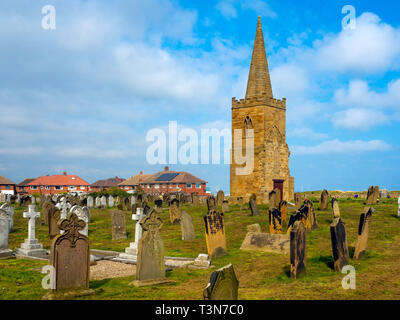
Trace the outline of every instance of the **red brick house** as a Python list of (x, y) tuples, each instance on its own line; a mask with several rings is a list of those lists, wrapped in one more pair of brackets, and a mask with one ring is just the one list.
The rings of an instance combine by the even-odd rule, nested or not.
[(17, 184), (16, 188), (16, 192), (19, 194), (24, 194), (28, 193), (28, 188), (29, 188), (28, 184), (34, 180), (36, 179), (29, 178), (24, 180), (18, 184)]
[(56, 194), (68, 192), (87, 193), (89, 190), (89, 183), (84, 180), (76, 175), (68, 175), (65, 171), (63, 175), (52, 175), (42, 176), (31, 181), (28, 185), (27, 192), (30, 194), (38, 193), (45, 194)]
[(141, 171), (140, 174), (132, 177), (119, 184), (120, 188), (128, 192), (134, 190), (139, 186), (147, 193), (153, 194), (182, 192), (188, 194), (196, 192), (200, 195), (206, 195), (206, 186), (207, 182), (189, 173), (185, 172), (169, 171), (169, 167), (165, 167), (164, 171), (161, 171), (155, 174), (144, 174)]
[(109, 189), (112, 187), (118, 187), (118, 183), (119, 184), (126, 180), (125, 179), (117, 177), (113, 178), (111, 178), (104, 180), (99, 180), (93, 183), (89, 186), (89, 191), (92, 192), (96, 192)]
[(10, 180), (2, 176), (0, 176), (0, 193), (9, 194), (14, 195), (16, 192), (16, 184)]

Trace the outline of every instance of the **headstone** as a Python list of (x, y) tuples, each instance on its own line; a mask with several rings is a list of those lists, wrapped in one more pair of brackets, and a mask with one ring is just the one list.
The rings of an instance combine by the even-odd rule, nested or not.
[(205, 300), (238, 300), (238, 292), (239, 282), (235, 274), (232, 264), (231, 264), (219, 269), (211, 274), (210, 280), (208, 284), (203, 292), (203, 296)]
[(193, 264), (194, 265), (189, 265), (189, 268), (200, 269), (206, 269), (210, 267), (211, 261), (209, 258), (208, 254), (199, 254), (197, 258), (195, 260)]
[(363, 213), (361, 214), (359, 223), (357, 241), (353, 258), (357, 260), (364, 257), (367, 246), (369, 230), (370, 223), (372, 218), (373, 209), (370, 207), (366, 207), (368, 208), (365, 208)]
[(89, 208), (93, 208), (94, 204), (93, 202), (93, 198), (92, 196), (88, 196), (87, 199), (87, 207)]
[(31, 195), (30, 198), (31, 198), (31, 202), (32, 206), (34, 204), (36, 204), (36, 200), (35, 196)]
[(52, 207), (54, 207), (54, 203), (50, 200), (47, 200), (43, 203), (42, 207), (42, 211), (44, 219), (46, 225), (49, 225), (49, 214)]
[(110, 195), (108, 199), (108, 205), (110, 208), (114, 207), (114, 197)]
[(135, 214), (132, 214), (132, 220), (136, 221), (135, 228), (135, 241), (130, 243), (129, 247), (125, 248), (125, 253), (121, 253), (118, 257), (125, 259), (135, 259), (138, 251), (139, 240), (141, 239), (142, 235), (142, 227), (140, 223), (138, 222), (145, 216), (144, 213), (144, 209), (139, 207), (138, 206), (136, 210), (137, 210)]
[(256, 199), (255, 197), (251, 197), (249, 201), (249, 205), (251, 212), (251, 216), (258, 216), (260, 215), (257, 204)]
[(329, 195), (327, 190), (323, 190), (321, 194), (320, 206), (320, 210), (327, 210), (328, 208)]
[(198, 193), (197, 192), (193, 192), (191, 195), (192, 200), (192, 204), (196, 207), (200, 205)]
[(377, 203), (375, 202), (374, 198), (374, 188), (375, 187), (371, 186), (368, 188), (367, 195), (367, 199), (366, 204), (369, 205), (373, 205)]
[(330, 226), (333, 255), (334, 261), (334, 267), (335, 271), (341, 272), (343, 266), (348, 265), (349, 261), (349, 254), (345, 229), (345, 225), (340, 218), (335, 218), (333, 223)]
[(220, 189), (217, 193), (217, 206), (221, 207), (223, 203), (224, 199), (225, 196), (223, 191), (221, 190)]
[(86, 236), (79, 232), (85, 228), (85, 221), (79, 219), (77, 215), (73, 213), (69, 213), (66, 219), (60, 220), (59, 228), (65, 232), (52, 240), (51, 247), (50, 264), (54, 267), (56, 280), (55, 287), (50, 294), (43, 297), (51, 299), (55, 295), (84, 295), (94, 293), (89, 288), (90, 260), (90, 247), (89, 240)]
[(282, 200), (279, 205), (279, 209), (281, 216), (282, 225), (287, 223), (287, 208), (288, 204), (287, 201), (283, 200)]
[[(161, 213), (162, 212), (162, 208), (163, 200), (161, 199), (157, 199), (154, 201), (155, 205), (154, 209), (157, 213)], [(171, 222), (173, 223), (172, 220)]]
[(0, 203), (5, 202), (6, 202), (6, 195), (5, 194), (0, 192)]
[(313, 203), (309, 200), (305, 200), (304, 205), (308, 207), (307, 214), (307, 221), (308, 219), (307, 226), (306, 224), (308, 230), (314, 230), (318, 228), (317, 221), (317, 220)]
[(295, 279), (305, 275), (306, 271), (306, 229), (302, 221), (296, 221), (291, 231), (290, 236), (290, 246), (291, 278)]
[(170, 222), (173, 224), (179, 224), (180, 216), (181, 218), (181, 213), (179, 207), (179, 202), (177, 199), (173, 199), (171, 203), (169, 208)]
[(51, 206), (53, 207), (50, 207), (48, 215), (49, 215), (49, 224), (48, 222), (49, 228), (49, 236), (50, 240), (54, 239), (56, 236), (60, 234), (60, 230), (58, 226), (58, 223), (61, 218), (61, 214), (60, 209), (59, 209), (55, 206)]
[(95, 206), (96, 208), (100, 208), (101, 204), (101, 201), (99, 196), (95, 198)]
[(143, 229), (143, 234), (139, 242), (136, 270), (136, 279), (133, 284), (136, 286), (148, 285), (166, 282), (165, 266), (164, 259), (164, 246), (163, 241), (160, 235), (160, 230), (163, 224), (161, 219), (157, 213), (152, 209), (147, 216), (143, 217), (139, 223), (140, 223)]
[(123, 211), (115, 210), (113, 210), (111, 214), (111, 218), (112, 222), (111, 221), (112, 227), (112, 240), (116, 240), (125, 239), (127, 238), (126, 232), (126, 228), (125, 215)]
[(282, 223), (281, 214), (279, 210), (275, 208), (271, 209), (273, 210), (269, 210), (269, 220), (270, 230), (270, 234), (281, 234), (282, 232)]
[(332, 198), (332, 204), (333, 216), (334, 220), (336, 218), (340, 218), (340, 209), (338, 200), (336, 198)]
[(207, 245), (208, 253), (211, 258), (212, 259), (224, 256), (226, 253), (226, 241), (225, 230), (224, 219), (223, 215), (216, 211), (209, 211), (204, 217), (205, 227), (206, 241)]
[(275, 189), (274, 190), (276, 195), (275, 198), (275, 208), (278, 208), (279, 204), (283, 199), (282, 198), (281, 190), (277, 188)]
[(301, 194), (297, 193), (295, 193), (295, 209), (298, 210), (299, 210), (302, 204), (302, 201)]
[(256, 233), (261, 233), (261, 228), (259, 224), (251, 224), (253, 225), (248, 225), (247, 228), (247, 232)]
[(10, 228), (9, 216), (7, 212), (5, 210), (1, 209), (0, 210), (0, 259), (4, 259), (13, 257), (12, 252), (8, 247), (9, 236)]
[(129, 197), (125, 197), (123, 200), (123, 205), (126, 211), (131, 211), (132, 209), (131, 202)]
[(36, 257), (43, 258), (47, 258), (47, 252), (43, 249), (43, 245), (39, 243), (39, 242), (36, 238), (35, 234), (36, 220), (37, 217), (40, 217), (40, 212), (36, 212), (36, 205), (29, 205), (28, 212), (24, 212), (23, 215), (24, 218), (28, 218), (28, 238), (22, 243), (20, 248), (18, 248), (16, 253), (19, 255)]
[(217, 211), (217, 205), (215, 197), (211, 195), (211, 196), (208, 197), (206, 201), (207, 203), (207, 207), (209, 212), (212, 211)]
[(228, 212), (229, 212), (229, 205), (227, 200), (223, 200), (222, 207), (222, 211), (224, 214)]
[(9, 233), (13, 231), (14, 225), (13, 219), (14, 215), (14, 207), (7, 203), (5, 203), (0, 206), (0, 210), (3, 210), (7, 216), (8, 217), (9, 225)]
[(182, 240), (186, 241), (187, 240), (193, 240), (196, 238), (193, 225), (193, 220), (190, 214), (189, 214), (185, 211), (184, 211), (181, 213), (180, 220), (182, 235)]
[(270, 210), (275, 209), (277, 208), (276, 203), (278, 197), (277, 196), (276, 189), (269, 192), (269, 208)]
[(107, 208), (107, 198), (106, 196), (102, 196), (101, 199), (101, 205), (103, 208)]
[(87, 237), (88, 237), (88, 227), (90, 215), (89, 217), (88, 212), (90, 211), (86, 210), (85, 210), (81, 207), (77, 205), (75, 205), (70, 209), (70, 213), (72, 213), (76, 214), (79, 220), (83, 220), (85, 222), (85, 226), (82, 230), (78, 231), (83, 235)]
[(373, 204), (376, 204), (379, 197), (379, 187), (377, 186), (375, 186), (373, 192)]

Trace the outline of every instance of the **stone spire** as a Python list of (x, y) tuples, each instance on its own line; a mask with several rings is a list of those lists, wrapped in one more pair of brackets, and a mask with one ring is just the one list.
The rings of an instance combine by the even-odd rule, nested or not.
[(261, 22), (261, 18), (259, 16), (257, 27), (250, 70), (249, 75), (246, 94), (246, 99), (256, 97), (260, 97), (264, 92), (269, 97), (273, 97), (268, 65)]

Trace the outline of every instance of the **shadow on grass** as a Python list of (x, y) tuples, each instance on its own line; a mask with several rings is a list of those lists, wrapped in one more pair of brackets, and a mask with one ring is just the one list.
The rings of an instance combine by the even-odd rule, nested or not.
[(354, 257), (355, 247), (348, 247), (349, 253), (349, 257)]
[(111, 280), (109, 279), (104, 279), (102, 280), (94, 280), (90, 281), (90, 288), (93, 289), (97, 289), (106, 284)]
[(313, 262), (315, 263), (319, 262), (324, 264), (330, 268), (330, 269), (334, 270), (334, 264), (333, 257), (331, 256), (317, 256), (319, 257), (314, 257), (310, 259), (309, 258), (309, 262)]

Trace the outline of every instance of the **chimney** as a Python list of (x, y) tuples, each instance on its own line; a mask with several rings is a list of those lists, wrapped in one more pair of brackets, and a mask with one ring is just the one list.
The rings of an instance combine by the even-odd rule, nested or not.
[(169, 167), (167, 166), (165, 166), (164, 171), (167, 171), (165, 172), (169, 171)]
[(143, 173), (144, 172), (140, 171), (140, 175), (143, 175)]
[(64, 170), (63, 175), (65, 175), (66, 177), (67, 173), (66, 170), (65, 172)]

